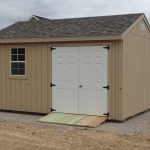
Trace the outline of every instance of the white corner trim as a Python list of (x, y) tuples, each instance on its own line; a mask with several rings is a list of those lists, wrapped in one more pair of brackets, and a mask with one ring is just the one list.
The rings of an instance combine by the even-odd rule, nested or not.
[(33, 18), (37, 20), (38, 22), (39, 20), (39, 19), (33, 15), (28, 19), (26, 20), (29, 21)]

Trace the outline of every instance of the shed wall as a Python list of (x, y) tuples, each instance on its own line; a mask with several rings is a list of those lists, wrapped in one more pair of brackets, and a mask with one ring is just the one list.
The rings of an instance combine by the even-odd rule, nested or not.
[[(149, 70), (150, 62), (149, 60), (150, 56), (150, 33), (145, 23), (142, 19), (135, 27), (123, 40), (123, 120), (129, 117), (149, 109), (150, 107), (150, 68)], [(140, 28), (141, 23), (145, 25), (145, 31), (142, 31)]]
[[(71, 42), (61, 43), (37, 43), (17, 44), (9, 45), (4, 44), (0, 44), (0, 58), (1, 56), (0, 63), (0, 109), (7, 110), (44, 113), (49, 113), (50, 111), (52, 100), (52, 90), (50, 86), (52, 79), (51, 73), (52, 71), (52, 52), (50, 51), (50, 47), (57, 46), (93, 46), (110, 45), (110, 49), (108, 52), (108, 82), (110, 89), (108, 92), (108, 110), (110, 114), (109, 119), (113, 119), (118, 120), (122, 119), (122, 71), (122, 67), (123, 41), (97, 41), (95, 42), (87, 42), (89, 43), (81, 42), (75, 43)], [(26, 69), (27, 73), (26, 77), (21, 78), (17, 77), (11, 77), (9, 69), (10, 69), (10, 47), (26, 47), (26, 55), (27, 59), (26, 62), (27, 67)]]
[(123, 103), (122, 99), (123, 97), (122, 93), (123, 79), (123, 41), (113, 41), (113, 43), (109, 52), (109, 57), (108, 59), (109, 63), (108, 70), (109, 80), (110, 90), (108, 92), (108, 108), (110, 115), (109, 119), (116, 120), (121, 120), (123, 116), (123, 110), (122, 112), (123, 107)]
[[(0, 44), (0, 97), (0, 109), (7, 110), (21, 111), (32, 112), (40, 112), (45, 113), (49, 112), (50, 106), (50, 96), (51, 92), (49, 89), (49, 79), (51, 76), (50, 72), (48, 68), (50, 68), (49, 58), (51, 57), (50, 55), (49, 48), (47, 43), (34, 43), (30, 44), (24, 44), (11, 45), (11, 46), (4, 44)], [(16, 77), (10, 77), (10, 47), (13, 47), (25, 47), (26, 49), (26, 69), (27, 73), (26, 77), (22, 78)]]

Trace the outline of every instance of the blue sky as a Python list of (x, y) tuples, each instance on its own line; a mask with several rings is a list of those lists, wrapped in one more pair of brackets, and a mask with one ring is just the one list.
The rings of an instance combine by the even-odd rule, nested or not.
[(1, 29), (19, 21), (24, 21), (34, 14), (34, 15), (38, 15), (44, 17), (52, 19), (67, 18), (82, 17), (95, 16), (114, 15), (118, 14), (139, 13), (145, 13), (146, 17), (150, 23), (150, 0), (97, 0), (29, 0), (31, 1), (23, 0), (0, 0), (0, 20), (1, 18), (0, 29)]

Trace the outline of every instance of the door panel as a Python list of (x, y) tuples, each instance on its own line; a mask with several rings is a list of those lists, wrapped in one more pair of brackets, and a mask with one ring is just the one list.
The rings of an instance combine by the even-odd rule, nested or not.
[(78, 47), (56, 47), (56, 49), (52, 51), (52, 83), (57, 85), (52, 87), (52, 108), (56, 110), (56, 112), (73, 113), (78, 113)]
[(107, 112), (107, 89), (102, 88), (107, 85), (107, 53), (108, 51), (101, 46), (90, 46), (88, 47), (56, 47), (56, 50), (52, 50), (52, 83), (57, 85), (52, 88), (52, 108), (56, 110), (56, 112), (72, 113), (79, 114), (98, 115), (102, 115)]
[(82, 88), (79, 88), (79, 114), (99, 115), (102, 115), (107, 112), (107, 90), (103, 88), (103, 87), (107, 85), (107, 50), (102, 47), (98, 46), (94, 46), (92, 47), (79, 47), (79, 84), (82, 85)]

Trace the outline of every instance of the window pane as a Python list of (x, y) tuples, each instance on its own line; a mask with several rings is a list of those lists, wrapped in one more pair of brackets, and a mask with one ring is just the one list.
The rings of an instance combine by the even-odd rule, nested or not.
[(11, 69), (11, 75), (18, 75), (18, 69)]
[[(25, 75), (25, 48), (12, 48), (11, 51), (11, 75)], [(23, 62), (18, 62), (18, 61), (22, 61)]]
[(18, 61), (25, 61), (25, 55), (18, 55)]
[(25, 75), (25, 69), (19, 69), (19, 75)]
[(25, 63), (19, 63), (19, 68), (23, 68), (24, 70), (25, 66)]
[(18, 63), (11, 63), (11, 68), (15, 69), (13, 68), (19, 68)]
[(25, 48), (19, 48), (18, 50), (18, 54), (25, 54)]
[(11, 55), (11, 61), (17, 61), (17, 55)]
[(11, 50), (11, 54), (17, 54), (17, 48), (12, 48)]

